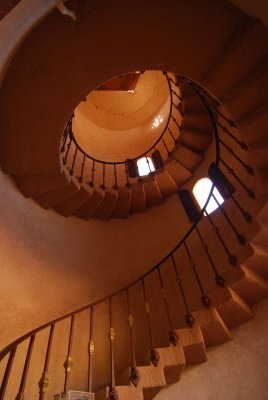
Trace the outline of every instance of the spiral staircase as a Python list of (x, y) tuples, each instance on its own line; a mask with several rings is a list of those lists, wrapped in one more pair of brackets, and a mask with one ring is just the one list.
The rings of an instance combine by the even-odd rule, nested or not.
[[(268, 32), (263, 25), (225, 2), (211, 2), (188, 4), (170, 1), (170, 8), (160, 2), (157, 6), (149, 37), (167, 46), (160, 46), (159, 54), (152, 49), (147, 52), (147, 23), (151, 13), (151, 5), (139, 1), (131, 11), (119, 0), (100, 9), (96, 3), (70, 2), (78, 17), (79, 26), (53, 12), (31, 33), (16, 53), (3, 81), (0, 103), (1, 142), (0, 157), (3, 171), (12, 177), (21, 192), (45, 209), (52, 209), (64, 218), (87, 220), (88, 225), (91, 218), (113, 223), (113, 219), (134, 218), (136, 213), (150, 212), (152, 206), (159, 210), (168, 197), (181, 195), (178, 210), (184, 230), (174, 248), (161, 260), (123, 288), (99, 300), (37, 328), (8, 345), (0, 352), (1, 368), (0, 400), (34, 398), (44, 399), (73, 388), (96, 394), (96, 399), (151, 399), (166, 385), (178, 381), (185, 366), (207, 361), (206, 348), (225, 343), (231, 339), (231, 329), (253, 318), (252, 306), (268, 296), (267, 249), (267, 80)], [(73, 126), (76, 105), (90, 92), (113, 76), (136, 70), (146, 71), (157, 68), (163, 72), (169, 86), (170, 108), (165, 126), (159, 138), (142, 156), (149, 157), (157, 149), (161, 162), (148, 177), (131, 176), (130, 169), (142, 155), (121, 163), (101, 161), (87, 154), (76, 141)], [(207, 174), (211, 163), (223, 174), (230, 187), (218, 172), (214, 176), (215, 186), (222, 185), (226, 195), (225, 202), (211, 216), (197, 209), (194, 201), (188, 196), (197, 180)], [(121, 29), (126, 28), (126, 41), (135, 55), (142, 54), (137, 62), (129, 54), (122, 60)], [(144, 48), (137, 50), (135, 39), (135, 17), (140, 21), (140, 36), (144, 41)], [(94, 32), (103, 51), (98, 55), (85, 38)], [(105, 22), (114, 40), (103, 40), (102, 28), (95, 24), (94, 18)], [(109, 72), (102, 68), (103, 54), (111, 54), (111, 45), (114, 59)], [(37, 49), (41, 45), (40, 59), (33, 61), (31, 53)], [(160, 21), (166, 28), (160, 37), (159, 28)], [(89, 61), (92, 54), (96, 55), (94, 67)], [(213, 197), (212, 189), (206, 203)], [(57, 26), (58, 37), (53, 37)]]

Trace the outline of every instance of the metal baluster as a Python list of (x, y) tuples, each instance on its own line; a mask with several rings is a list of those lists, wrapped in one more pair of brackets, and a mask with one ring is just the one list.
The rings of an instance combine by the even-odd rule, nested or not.
[(160, 360), (160, 358), (159, 354), (157, 351), (154, 346), (153, 340), (151, 323), (150, 316), (150, 310), (145, 287), (144, 279), (142, 279), (141, 282), (142, 284), (143, 294), (145, 305), (145, 309), (147, 318), (147, 322), (149, 334), (151, 350), (150, 348), (150, 360), (152, 364), (153, 364), (156, 368), (158, 364)]
[(240, 147), (240, 148), (244, 150), (248, 150), (248, 146), (242, 141), (241, 141), (224, 126), (216, 119), (214, 119), (215, 123), (222, 129), (222, 131), (229, 135)]
[(110, 349), (110, 360), (111, 376), (111, 380), (110, 384), (108, 397), (107, 400), (116, 400), (119, 398), (118, 397), (115, 385), (115, 381), (114, 360), (114, 347), (115, 331), (112, 325), (112, 301), (110, 297), (109, 299), (109, 311), (110, 327), (109, 331)]
[(162, 141), (169, 157), (171, 154), (163, 138), (160, 140)]
[(254, 175), (255, 175), (253, 168), (249, 165), (247, 164), (237, 156), (237, 155), (233, 150), (233, 149), (226, 145), (226, 143), (221, 140), (223, 139), (219, 139), (219, 141), (227, 150), (245, 169), (249, 174)]
[(66, 165), (67, 163), (67, 161), (70, 150), (71, 145), (73, 140), (71, 136), (69, 142), (67, 146), (67, 150), (65, 155), (63, 159), (63, 164)]
[(68, 349), (68, 353), (66, 359), (66, 360), (63, 365), (65, 370), (64, 393), (66, 393), (68, 389), (69, 377), (73, 363), (71, 355), (72, 351), (73, 335), (74, 325), (75, 315), (72, 315), (71, 317), (70, 328), (69, 336)]
[(43, 372), (38, 384), (39, 386), (39, 400), (43, 400), (44, 398), (45, 393), (48, 387), (49, 383), (48, 371), (50, 358), (52, 343), (54, 332), (55, 325), (53, 323), (50, 328), (50, 330), (47, 347), (44, 365)]
[(171, 118), (177, 126), (181, 132), (182, 128), (182, 127), (178, 122), (175, 117), (171, 114)]
[(93, 187), (94, 187), (94, 182), (95, 166), (95, 160), (93, 160), (91, 172), (91, 181), (89, 183), (90, 186)]
[(114, 170), (114, 177), (115, 183), (113, 187), (116, 191), (118, 189), (117, 180), (117, 173), (116, 164), (113, 164)]
[(134, 344), (133, 335), (133, 326), (134, 320), (130, 310), (129, 293), (129, 289), (126, 289), (127, 303), (128, 321), (130, 336), (131, 347), (132, 359), (132, 364), (130, 372), (130, 379), (136, 388), (137, 387), (140, 380), (140, 376), (139, 372), (137, 368), (136, 360), (136, 356)]
[(74, 155), (72, 164), (71, 168), (69, 172), (72, 177), (74, 170), (74, 168), (77, 156), (78, 148), (76, 147)]
[(228, 256), (228, 258), (230, 265), (236, 266), (237, 264), (237, 260), (235, 256), (231, 254), (225, 242), (220, 234), (219, 229), (215, 224), (209, 214), (205, 211), (206, 216), (212, 227), (212, 228), (216, 234), (222, 245)]
[(171, 88), (172, 95), (174, 95), (181, 101), (182, 101), (182, 97), (178, 94), (172, 89)]
[(182, 298), (186, 314), (185, 315), (185, 319), (186, 323), (189, 327), (193, 327), (195, 320), (191, 312), (190, 312), (186, 298), (182, 284), (182, 281), (179, 275), (178, 269), (174, 258), (173, 254), (171, 254), (171, 258), (173, 267), (176, 275), (176, 279)]
[(130, 188), (131, 184), (130, 186), (128, 171), (127, 162), (125, 162), (125, 167), (126, 181), (126, 187)]
[(103, 162), (102, 175), (102, 184), (100, 186), (104, 191), (106, 187), (105, 184), (105, 168), (106, 164), (104, 163)]
[(79, 178), (79, 182), (82, 183), (83, 181), (83, 176), (85, 167), (86, 157), (84, 153), (83, 158), (81, 165), (81, 173)]
[(248, 188), (245, 184), (240, 178), (228, 164), (220, 157), (220, 162), (224, 165), (227, 170), (237, 181), (244, 189), (250, 198), (255, 199), (255, 195), (254, 191), (250, 188)]
[(201, 300), (204, 306), (204, 307), (209, 308), (211, 304), (211, 300), (210, 299), (206, 294), (198, 274), (195, 263), (191, 255), (187, 244), (185, 240), (184, 242), (184, 246), (187, 254), (188, 259), (193, 271), (199, 288), (201, 293)]
[(88, 354), (88, 358), (89, 356), (88, 363), (88, 392), (92, 393), (92, 371), (93, 357), (95, 349), (95, 347), (93, 337), (93, 321), (94, 309), (92, 306), (90, 309), (90, 324), (89, 335)]
[(195, 229), (200, 240), (202, 247), (204, 250), (211, 266), (213, 271), (215, 275), (215, 280), (217, 285), (223, 287), (225, 283), (224, 279), (219, 273), (216, 267), (209, 251), (208, 247), (203, 238), (197, 226), (195, 226)]
[(17, 348), (17, 346), (10, 351), (8, 360), (5, 371), (1, 386), (0, 391), (0, 400), (4, 400), (5, 394), (9, 379), (13, 363)]
[(25, 361), (24, 367), (20, 384), (18, 393), (15, 400), (24, 400), (24, 395), (25, 387), (27, 379), (29, 367), (31, 359), (33, 347), (35, 339), (35, 334), (31, 336), (29, 343)]
[(209, 107), (212, 108), (213, 108), (214, 112), (221, 117), (227, 122), (230, 127), (235, 127), (237, 126), (235, 122), (231, 119), (227, 118), (220, 110), (213, 105), (208, 104)]
[(241, 245), (245, 245), (246, 241), (244, 236), (238, 232), (228, 215), (224, 208), (222, 206), (214, 195), (213, 193), (212, 195), (213, 199), (214, 199), (218, 206), (220, 211), (225, 218), (227, 222), (228, 222), (236, 236), (239, 244)]
[(71, 130), (70, 127), (70, 122), (69, 120), (63, 135), (63, 139), (61, 148), (61, 152), (62, 154), (65, 150), (65, 146), (68, 138), (68, 134), (69, 135)]
[(169, 340), (175, 347), (178, 341), (178, 336), (175, 331), (173, 325), (169, 308), (167, 299), (166, 292), (163, 281), (161, 271), (159, 266), (157, 269), (159, 277), (161, 288), (161, 290), (164, 302), (168, 320), (169, 326)]
[(167, 130), (172, 138), (174, 142), (175, 145), (177, 142), (177, 141), (174, 136), (172, 132), (168, 126), (167, 129)]
[(244, 209), (239, 203), (232, 193), (229, 193), (230, 197), (243, 216), (246, 222), (251, 223), (252, 221), (252, 217), (250, 213), (244, 210)]
[(148, 167), (150, 176), (152, 173), (152, 172), (149, 160), (146, 154), (145, 156)]

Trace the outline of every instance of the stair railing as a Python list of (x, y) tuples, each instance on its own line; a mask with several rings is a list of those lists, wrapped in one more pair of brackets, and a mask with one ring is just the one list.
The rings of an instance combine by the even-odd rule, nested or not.
[[(67, 333), (67, 354), (63, 364), (64, 384), (61, 391), (67, 392), (69, 388), (69, 376), (73, 367), (72, 352), (76, 316), (87, 310), (89, 314), (88, 345), (88, 358), (87, 389), (90, 393), (94, 391), (93, 377), (94, 359), (97, 355), (94, 340), (96, 333), (93, 324), (99, 306), (108, 304), (109, 314), (109, 330), (108, 334), (110, 359), (110, 379), (108, 399), (113, 400), (117, 399), (116, 387), (115, 354), (115, 347), (116, 333), (114, 327), (114, 299), (119, 295), (126, 294), (127, 314), (126, 318), (128, 322), (130, 338), (130, 349), (125, 349), (131, 353), (131, 364), (129, 379), (136, 387), (139, 383), (140, 376), (136, 360), (136, 351), (133, 336), (135, 326), (130, 304), (130, 289), (137, 285), (141, 285), (144, 301), (150, 345), (149, 354), (149, 359), (153, 366), (157, 366), (161, 357), (156, 349), (157, 345), (154, 338), (151, 316), (151, 309), (154, 305), (150, 303), (147, 291), (149, 277), (156, 273), (158, 277), (168, 324), (167, 337), (172, 346), (176, 346), (180, 339), (177, 334), (171, 314), (171, 308), (165, 287), (164, 268), (168, 262), (173, 272), (171, 279), (177, 282), (178, 291), (184, 308), (183, 312), (186, 325), (190, 328), (194, 326), (195, 321), (189, 300), (189, 295), (186, 289), (186, 278), (181, 275), (181, 263), (178, 256), (179, 252), (184, 252), (189, 267), (192, 271), (198, 288), (201, 302), (204, 308), (212, 307), (213, 303), (206, 291), (206, 282), (202, 281), (199, 271), (199, 265), (190, 249), (191, 238), (198, 238), (202, 251), (210, 267), (210, 273), (214, 278), (216, 286), (224, 287), (226, 283), (210, 251), (212, 243), (207, 243), (199, 221), (204, 221), (215, 234), (216, 239), (225, 252), (228, 262), (232, 268), (237, 266), (237, 258), (231, 252), (221, 231), (221, 224), (217, 224), (214, 218), (214, 214), (208, 214), (206, 209), (212, 197), (220, 208), (217, 215), (222, 217), (230, 227), (230, 234), (234, 234), (239, 244), (243, 246), (246, 240), (225, 209), (225, 204), (221, 205), (214, 194), (215, 183), (214, 181), (204, 207), (199, 211), (195, 220), (186, 234), (169, 253), (152, 268), (125, 287), (103, 298), (42, 325), (22, 336), (5, 347), (0, 353), (0, 363), (7, 360), (0, 389), (0, 400), (7, 400), (6, 394), (9, 385), (15, 385), (12, 381), (12, 369), (17, 352), (21, 345), (28, 342), (25, 358), (17, 393), (16, 400), (22, 400), (25, 396), (25, 388), (37, 337), (39, 333), (49, 329), (49, 333), (45, 351), (43, 368), (40, 372), (41, 376), (39, 382), (39, 400), (44, 400), (49, 385), (50, 363), (54, 333), (60, 322), (64, 320), (69, 321), (69, 329)], [(224, 151), (228, 150), (219, 136), (227, 131), (219, 133), (218, 129), (223, 129), (217, 122), (214, 111), (207, 102), (204, 88), (201, 94), (197, 86), (191, 81), (192, 86), (203, 101), (208, 110), (212, 121), (215, 141), (215, 162), (216, 168), (220, 168), (220, 163), (228, 170), (234, 179), (247, 194), (250, 199), (254, 199), (255, 195), (234, 169), (224, 159)], [(252, 220), (239, 202), (234, 197), (234, 193), (229, 193), (230, 200), (249, 224)], [(245, 152), (246, 146), (241, 147), (238, 139), (233, 142)], [(94, 184), (94, 163), (92, 173), (92, 184)], [(236, 163), (238, 156), (234, 153)], [(232, 139), (233, 134), (228, 136)], [(127, 168), (125, 161), (123, 165)]]

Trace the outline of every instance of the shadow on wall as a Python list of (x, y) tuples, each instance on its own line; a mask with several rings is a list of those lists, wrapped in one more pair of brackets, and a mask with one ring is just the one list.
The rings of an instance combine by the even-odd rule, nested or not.
[(193, 400), (250, 400), (254, 399), (259, 400), (266, 400), (268, 389), (268, 360), (266, 356), (268, 347), (268, 322), (267, 318), (268, 310), (268, 299), (257, 306), (255, 318), (249, 322), (233, 330), (232, 332), (234, 340), (225, 344), (224, 346), (212, 348), (208, 351), (208, 362), (197, 367), (190, 367), (186, 369), (179, 382), (164, 389), (156, 396), (156, 400), (182, 399)]

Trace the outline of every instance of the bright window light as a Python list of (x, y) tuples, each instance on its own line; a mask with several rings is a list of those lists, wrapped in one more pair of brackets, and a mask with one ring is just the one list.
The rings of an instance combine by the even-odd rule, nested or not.
[[(193, 193), (201, 209), (204, 207), (212, 186), (212, 182), (210, 179), (206, 178), (201, 178), (195, 185), (193, 189)], [(207, 215), (208, 214), (209, 214), (216, 210), (219, 207), (217, 203), (213, 197), (212, 196), (206, 208)], [(224, 202), (223, 198), (216, 187), (214, 187), (213, 192), (213, 194), (217, 200), (220, 205)]]
[(159, 116), (156, 116), (152, 124), (152, 129), (156, 128), (157, 127), (163, 122), (163, 117), (162, 119), (161, 115), (157, 115)]
[(151, 172), (155, 171), (154, 165), (153, 164), (151, 158), (147, 157), (148, 158), (144, 157), (137, 161), (138, 170), (139, 172), (139, 176), (143, 176), (147, 175)]

